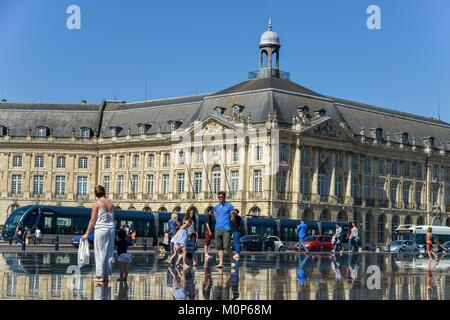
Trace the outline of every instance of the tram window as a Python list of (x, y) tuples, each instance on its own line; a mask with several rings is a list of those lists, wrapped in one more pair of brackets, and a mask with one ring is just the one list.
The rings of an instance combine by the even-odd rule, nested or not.
[(41, 232), (45, 234), (46, 233), (53, 233), (53, 224), (52, 226), (53, 217), (51, 216), (44, 216), (44, 222), (43, 227), (41, 231)]
[(136, 231), (136, 235), (139, 237), (147, 237), (151, 236), (150, 233), (150, 222), (146, 221), (138, 220), (133, 222), (133, 227)]
[(32, 211), (32, 212), (27, 213), (22, 222), (24, 226), (30, 228), (34, 226), (36, 226), (35, 225), (37, 221), (36, 221), (38, 217), (38, 212), (36, 211)]
[(73, 233), (72, 222), (72, 218), (66, 217), (57, 217), (56, 219), (56, 223), (57, 233), (60, 234), (71, 234)]
[(89, 218), (81, 217), (74, 217), (73, 220), (73, 230), (75, 234), (83, 234), (87, 228), (89, 222)]

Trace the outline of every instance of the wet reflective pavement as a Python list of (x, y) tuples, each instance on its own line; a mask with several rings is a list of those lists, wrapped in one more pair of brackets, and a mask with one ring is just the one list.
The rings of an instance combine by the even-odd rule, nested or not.
[[(150, 253), (133, 253), (129, 277), (127, 283), (116, 281), (119, 271), (118, 263), (113, 264), (113, 277), (106, 286), (96, 286), (93, 282), (93, 270), (91, 265), (77, 269), (77, 253), (19, 253), (0, 253), (0, 299), (37, 299), (92, 300), (96, 299), (165, 300), (344, 300), (388, 299), (393, 300), (428, 299), (450, 300), (450, 257), (443, 257), (438, 263), (413, 255), (395, 255), (379, 253), (363, 253), (348, 255), (279, 253), (274, 254), (260, 253), (244, 253), (239, 262), (233, 267), (228, 263), (223, 271), (215, 269), (215, 256), (205, 265), (202, 254), (197, 255), (198, 264), (196, 268), (186, 270), (169, 268), (166, 258)], [(378, 283), (375, 275), (379, 267), (381, 276)], [(94, 261), (93, 254), (90, 262)]]

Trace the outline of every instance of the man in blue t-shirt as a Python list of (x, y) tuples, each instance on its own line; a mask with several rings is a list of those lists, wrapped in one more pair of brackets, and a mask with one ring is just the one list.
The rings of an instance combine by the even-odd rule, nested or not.
[(223, 268), (224, 266), (223, 261), (224, 249), (226, 250), (228, 255), (232, 258), (232, 253), (230, 245), (231, 231), (231, 213), (235, 210), (232, 204), (226, 201), (225, 200), (225, 192), (219, 190), (218, 195), (219, 202), (214, 208), (215, 218), (216, 222), (215, 226), (216, 242), (216, 247), (218, 251), (219, 263), (215, 268)]
[(308, 252), (308, 248), (306, 247), (304, 243), (304, 239), (307, 235), (307, 226), (304, 221), (304, 219), (301, 219), (301, 223), (297, 226), (299, 242), (299, 250), (300, 252), (303, 248), (305, 251), (306, 252)]

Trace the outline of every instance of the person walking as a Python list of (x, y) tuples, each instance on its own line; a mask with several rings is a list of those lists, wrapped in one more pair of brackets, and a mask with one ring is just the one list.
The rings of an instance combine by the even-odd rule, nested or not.
[(430, 227), (428, 227), (426, 235), (426, 251), (430, 261), (431, 259), (432, 261), (432, 254), (435, 258), (437, 262), (438, 260), (438, 258), (434, 251), (432, 249), (433, 245), (433, 241), (432, 228)]
[(343, 235), (343, 231), (342, 228), (339, 223), (336, 223), (336, 232), (334, 236), (335, 237), (335, 241), (334, 246), (332, 252), (336, 252), (339, 248), (340, 250), (342, 255), (343, 248), (341, 244)]
[(308, 228), (303, 218), (302, 220), (301, 218), (300, 223), (297, 227), (298, 236), (299, 242), (299, 252), (303, 250), (307, 253), (309, 251), (305, 244), (304, 243), (304, 239), (307, 235), (307, 230)]
[[(196, 211), (195, 207), (191, 206), (192, 207), (189, 207), (186, 213), (187, 220), (191, 221), (190, 222), (187, 229), (188, 233), (188, 238), (190, 239), (193, 233), (194, 235), (195, 233), (195, 238), (193, 250), (192, 265), (196, 267), (196, 260), (197, 242), (198, 237), (197, 232), (197, 222)], [(183, 257), (186, 258), (186, 257), (187, 256)]]
[(212, 206), (208, 206), (206, 210), (205, 219), (205, 228), (206, 226), (205, 235), (205, 242), (204, 246), (205, 256), (205, 260), (211, 258), (210, 254), (209, 256), (209, 251), (211, 243), (213, 236), (213, 225), (214, 213), (214, 209)]
[(41, 244), (42, 240), (42, 233), (40, 229), (38, 228), (40, 227), (36, 227), (35, 232), (35, 240), (37, 245)]
[(349, 251), (352, 252), (356, 251), (358, 250), (359, 242), (359, 231), (357, 227), (355, 222), (352, 222), (351, 225), (349, 240)]
[(92, 229), (94, 229), (94, 249), (95, 259), (96, 277), (94, 281), (98, 283), (103, 283), (109, 281), (109, 277), (112, 273), (112, 263), (114, 254), (115, 234), (115, 229), (114, 206), (111, 200), (106, 197), (106, 193), (104, 187), (98, 184), (95, 188), (95, 195), (97, 200), (93, 203), (91, 217), (88, 227), (85, 233), (82, 237), (82, 240), (86, 240)]
[(177, 232), (177, 226), (179, 226), (178, 216), (177, 213), (172, 213), (171, 218), (168, 222), (169, 239), (170, 249), (170, 253), (174, 254), (173, 253), (174, 249), (173, 241), (171, 241)]
[(239, 260), (240, 256), (240, 249), (241, 251), (240, 244), (240, 240), (239, 242), (240, 236), (240, 232), (241, 218), (239, 215), (239, 210), (235, 209), (231, 214), (232, 229), (232, 233), (233, 243), (235, 254), (233, 257), (236, 261)]
[(216, 219), (215, 231), (216, 237), (216, 245), (218, 252), (219, 263), (215, 268), (223, 268), (224, 266), (223, 257), (224, 259), (224, 250), (226, 250), (230, 258), (232, 258), (232, 252), (230, 247), (231, 229), (231, 214), (235, 209), (232, 204), (226, 201), (225, 191), (219, 191), (217, 195), (219, 202), (214, 208), (215, 215)]

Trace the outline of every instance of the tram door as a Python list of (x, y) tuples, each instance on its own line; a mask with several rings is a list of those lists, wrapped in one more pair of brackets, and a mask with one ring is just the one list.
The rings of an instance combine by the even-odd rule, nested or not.
[(37, 225), (43, 234), (51, 234), (55, 233), (56, 229), (54, 218), (54, 213), (49, 211), (44, 211), (41, 209), (39, 209), (39, 219)]

